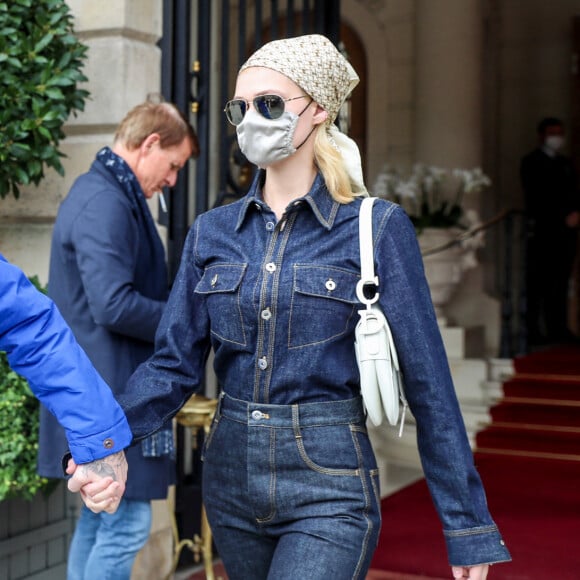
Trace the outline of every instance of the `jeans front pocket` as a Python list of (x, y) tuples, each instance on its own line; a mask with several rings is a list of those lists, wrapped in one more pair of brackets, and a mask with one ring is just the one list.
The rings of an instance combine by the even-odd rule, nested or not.
[(210, 447), (215, 433), (218, 427), (219, 422), (220, 418), (219, 414), (216, 414), (211, 424), (209, 431), (205, 437), (203, 443), (201, 455), (201, 461), (204, 461), (206, 454)]
[(299, 455), (308, 468), (314, 471), (331, 475), (357, 475), (361, 464), (360, 457), (358, 452), (354, 434), (351, 426), (347, 424), (341, 425), (331, 425), (296, 428), (295, 436)]

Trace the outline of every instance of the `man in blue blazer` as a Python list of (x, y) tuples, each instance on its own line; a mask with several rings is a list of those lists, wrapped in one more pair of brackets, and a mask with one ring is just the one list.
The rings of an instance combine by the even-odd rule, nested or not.
[[(155, 333), (168, 296), (168, 280), (164, 248), (145, 200), (174, 185), (179, 171), (198, 150), (197, 138), (187, 119), (172, 104), (146, 102), (130, 110), (117, 129), (112, 147), (99, 150), (88, 172), (78, 177), (59, 209), (52, 238), (48, 291), (96, 368), (117, 395), (121, 393), (134, 370), (152, 354)], [(83, 507), (73, 536), (68, 559), (68, 580), (89, 580), (96, 577), (118, 580), (129, 580), (135, 556), (148, 539), (151, 522), (151, 500), (166, 498), (168, 487), (176, 480), (171, 423), (162, 430), (126, 450), (129, 472), (125, 494), (115, 514), (95, 513)], [(39, 474), (58, 478), (60, 466), (54, 461), (55, 451), (65, 445), (63, 433), (50, 413), (41, 414)]]

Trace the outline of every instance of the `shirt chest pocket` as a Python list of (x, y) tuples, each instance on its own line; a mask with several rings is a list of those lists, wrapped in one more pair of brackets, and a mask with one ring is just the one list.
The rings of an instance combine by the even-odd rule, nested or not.
[(338, 338), (354, 327), (352, 322), (356, 314), (359, 303), (356, 296), (356, 285), (359, 279), (358, 273), (334, 267), (296, 264), (294, 268), (289, 327), (289, 349), (313, 345)]
[(245, 346), (247, 342), (247, 334), (245, 328), (241, 305), (240, 291), (247, 264), (217, 264), (207, 268), (195, 289), (195, 293), (206, 296), (207, 307), (210, 319), (211, 333), (221, 340)]

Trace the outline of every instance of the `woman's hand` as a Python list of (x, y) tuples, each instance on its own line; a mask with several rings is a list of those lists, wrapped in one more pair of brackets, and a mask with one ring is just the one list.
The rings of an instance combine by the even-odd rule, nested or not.
[(477, 566), (467, 567), (461, 567), (453, 566), (452, 569), (453, 578), (456, 579), (483, 580), (485, 580), (487, 577), (489, 569), (489, 564), (482, 564)]

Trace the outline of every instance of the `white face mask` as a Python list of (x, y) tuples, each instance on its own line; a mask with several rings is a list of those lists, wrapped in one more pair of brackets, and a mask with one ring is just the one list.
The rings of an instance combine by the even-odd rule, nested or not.
[(561, 136), (557, 135), (554, 135), (546, 137), (545, 142), (546, 147), (547, 147), (553, 151), (556, 152), (560, 151), (563, 147), (565, 143), (565, 139)]
[(286, 110), (278, 119), (267, 119), (253, 110), (248, 110), (242, 121), (236, 128), (239, 147), (248, 160), (261, 168), (267, 167), (292, 155), (297, 150), (293, 145), (294, 134), (300, 116)]

